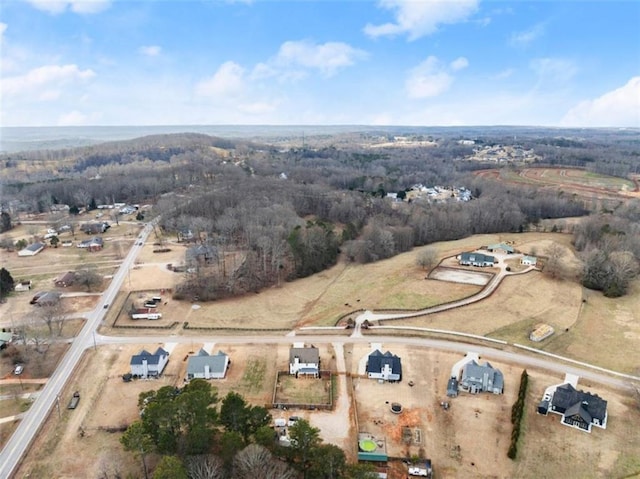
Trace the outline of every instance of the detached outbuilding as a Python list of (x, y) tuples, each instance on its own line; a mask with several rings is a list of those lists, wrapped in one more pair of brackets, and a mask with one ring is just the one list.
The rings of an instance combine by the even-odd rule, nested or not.
[(33, 256), (37, 254), (43, 250), (45, 246), (44, 243), (38, 242), (36, 242), (29, 245), (23, 249), (18, 252), (18, 256), (23, 257), (29, 256)]

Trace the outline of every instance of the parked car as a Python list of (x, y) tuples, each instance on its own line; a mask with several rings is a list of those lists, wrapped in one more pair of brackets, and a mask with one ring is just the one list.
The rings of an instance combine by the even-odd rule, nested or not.
[(18, 365), (15, 366), (13, 372), (16, 375), (21, 375), (24, 369), (23, 365), (18, 364)]

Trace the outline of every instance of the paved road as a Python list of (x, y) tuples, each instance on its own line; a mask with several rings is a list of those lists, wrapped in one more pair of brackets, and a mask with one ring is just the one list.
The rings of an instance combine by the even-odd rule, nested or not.
[[(133, 246), (122, 263), (96, 308), (86, 315), (87, 321), (79, 334), (73, 342), (70, 348), (32, 406), (24, 415), (22, 420), (0, 454), (0, 479), (8, 478), (16, 468), (20, 461), (55, 402), (86, 348), (93, 345), (93, 336), (108, 310), (103, 308), (103, 304), (111, 304), (115, 298), (134, 261), (141, 247)], [(151, 223), (143, 229), (140, 235), (144, 242), (152, 230)]]

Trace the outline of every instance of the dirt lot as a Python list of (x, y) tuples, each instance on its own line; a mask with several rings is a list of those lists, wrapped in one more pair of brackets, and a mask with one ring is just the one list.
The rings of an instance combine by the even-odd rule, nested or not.
[(638, 197), (638, 187), (633, 181), (621, 178), (597, 174), (582, 169), (562, 168), (525, 168), (518, 171), (507, 169), (496, 169), (476, 171), (476, 175), (509, 183), (534, 185), (562, 191), (569, 194), (575, 194), (591, 198), (595, 196), (605, 198)]

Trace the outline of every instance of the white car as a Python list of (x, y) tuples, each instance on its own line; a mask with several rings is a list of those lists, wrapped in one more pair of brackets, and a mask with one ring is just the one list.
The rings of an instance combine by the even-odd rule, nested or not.
[(13, 373), (16, 375), (21, 375), (24, 369), (23, 365), (16, 365), (14, 368)]

